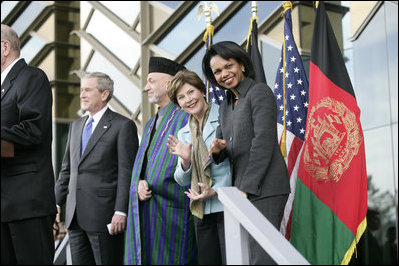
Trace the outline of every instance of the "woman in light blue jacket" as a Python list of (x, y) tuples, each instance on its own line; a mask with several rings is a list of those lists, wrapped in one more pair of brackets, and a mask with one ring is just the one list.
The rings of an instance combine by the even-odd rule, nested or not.
[(176, 74), (168, 87), (168, 94), (171, 100), (185, 111), (190, 114), (189, 123), (178, 132), (178, 138), (170, 134), (168, 146), (171, 154), (179, 156), (178, 163), (174, 176), (177, 183), (182, 186), (192, 185), (189, 191), (185, 192), (190, 199), (190, 209), (194, 217), (196, 235), (198, 250), (198, 264), (211, 264), (215, 265), (226, 264), (225, 252), (223, 206), (217, 197), (218, 188), (232, 185), (229, 160), (227, 159), (217, 165), (212, 162), (208, 154), (208, 150), (216, 135), (216, 129), (219, 125), (218, 120), (219, 106), (215, 104), (211, 105), (207, 103), (205, 97), (206, 89), (204, 84), (197, 74), (188, 70), (182, 70)]

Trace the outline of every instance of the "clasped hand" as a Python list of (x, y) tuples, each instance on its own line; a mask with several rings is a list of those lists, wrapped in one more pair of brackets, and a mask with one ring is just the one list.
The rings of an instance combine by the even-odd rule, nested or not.
[(152, 195), (152, 191), (150, 189), (149, 191), (149, 186), (147, 181), (145, 180), (139, 180), (138, 186), (138, 190), (137, 195), (138, 193), (139, 200), (144, 201), (150, 199)]

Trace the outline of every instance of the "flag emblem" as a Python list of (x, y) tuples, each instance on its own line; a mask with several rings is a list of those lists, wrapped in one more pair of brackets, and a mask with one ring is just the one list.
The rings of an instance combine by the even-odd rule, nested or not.
[(308, 128), (305, 138), (311, 141), (313, 145), (305, 145), (304, 156), (304, 168), (310, 175), (318, 181), (330, 181), (339, 182), (344, 172), (348, 169), (353, 158), (358, 153), (362, 138), (359, 127), (357, 123), (355, 114), (346, 107), (344, 103), (340, 102), (329, 97), (326, 97), (313, 107), (310, 112), (307, 126)]

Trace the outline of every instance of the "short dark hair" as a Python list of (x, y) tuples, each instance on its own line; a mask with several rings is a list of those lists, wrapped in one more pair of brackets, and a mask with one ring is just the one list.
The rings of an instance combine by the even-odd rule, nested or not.
[(235, 59), (239, 63), (244, 65), (245, 71), (244, 73), (245, 77), (249, 77), (255, 80), (255, 74), (253, 65), (251, 59), (244, 49), (240, 46), (234, 42), (230, 41), (222, 41), (212, 45), (203, 58), (202, 63), (202, 68), (203, 72), (208, 80), (215, 86), (220, 86), (215, 79), (213, 72), (210, 66), (210, 62), (213, 57), (217, 55), (221, 56), (224, 60)]
[(186, 83), (192, 85), (204, 94), (206, 94), (206, 89), (205, 85), (201, 79), (196, 73), (186, 69), (185, 69), (176, 73), (176, 74), (173, 78), (169, 84), (167, 89), (169, 98), (170, 98), (172, 102), (179, 106), (177, 98), (177, 93), (180, 88)]

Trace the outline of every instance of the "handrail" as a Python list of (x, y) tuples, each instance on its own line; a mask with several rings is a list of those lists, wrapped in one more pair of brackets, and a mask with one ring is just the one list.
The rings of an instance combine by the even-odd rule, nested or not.
[(72, 265), (71, 255), (70, 250), (69, 236), (67, 233), (57, 248), (56, 247), (53, 263), (53, 265)]
[(249, 264), (248, 247), (248, 233), (254, 238), (277, 264), (294, 265), (309, 265), (309, 263), (275, 227), (258, 211), (254, 205), (250, 203), (236, 187), (223, 187), (218, 190), (218, 197), (224, 206), (224, 213), (226, 252), (227, 265), (242, 265)]

